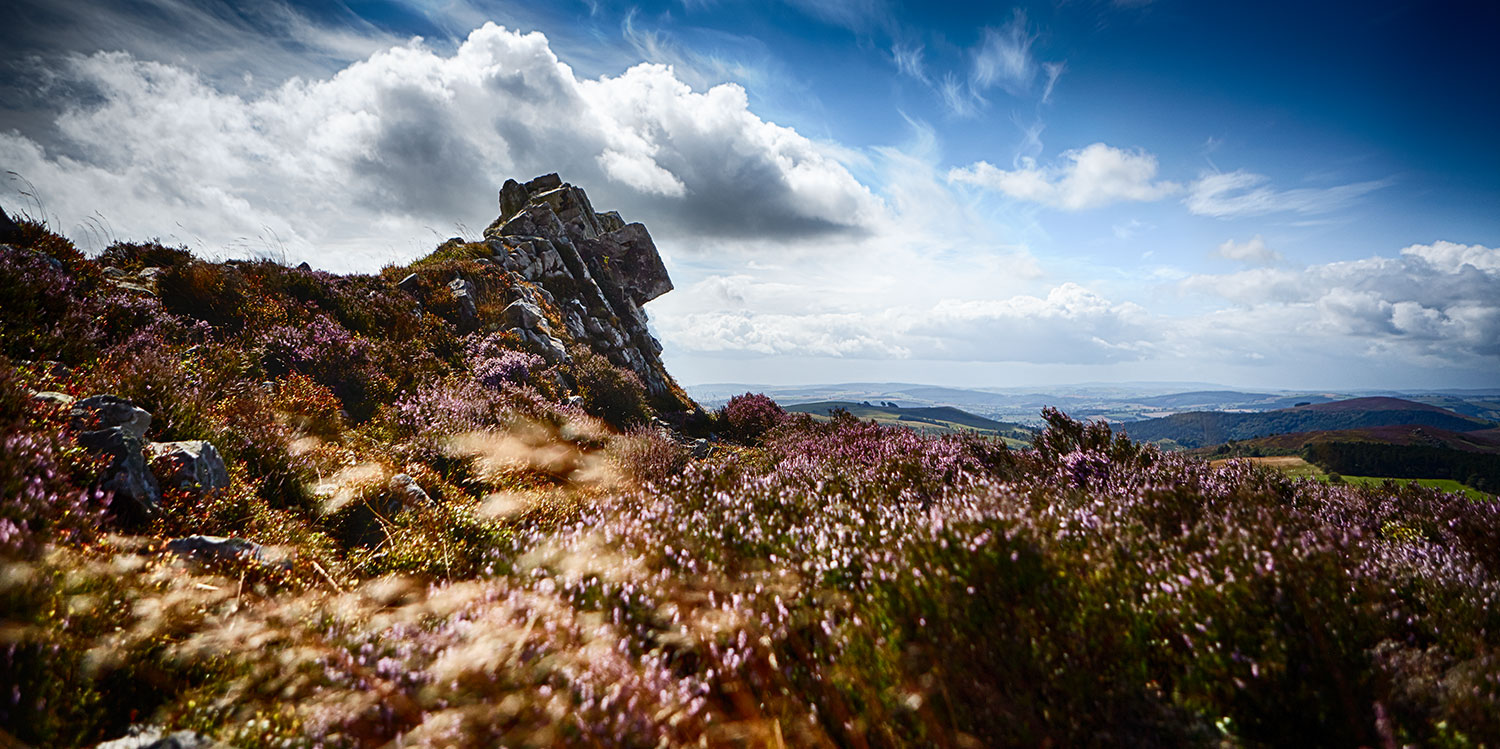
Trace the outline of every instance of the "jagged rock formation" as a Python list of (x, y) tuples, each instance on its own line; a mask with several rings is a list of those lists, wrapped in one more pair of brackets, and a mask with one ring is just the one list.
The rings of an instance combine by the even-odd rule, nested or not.
[(634, 371), (654, 395), (667, 395), (673, 388), (659, 356), (662, 347), (649, 331), (643, 305), (674, 288), (656, 248), (644, 225), (626, 222), (615, 212), (595, 213), (583, 189), (562, 182), (557, 174), (547, 174), (523, 184), (508, 179), (500, 193), (501, 215), (483, 233), (494, 263), (530, 283), (516, 284), (517, 294), (504, 311), (504, 324), (538, 346), (550, 360), (567, 359), (565, 338), (591, 346), (614, 364)]
[(582, 189), (562, 181), (557, 174), (546, 174), (523, 184), (507, 179), (499, 195), (501, 215), (485, 230), (481, 242), (450, 239), (433, 256), (472, 260), (501, 272), (506, 281), (496, 285), (491, 274), (419, 265), (396, 285), (428, 308), (439, 310), (463, 332), (490, 331), (512, 332), (552, 364), (572, 363), (571, 346), (583, 346), (606, 358), (613, 365), (633, 372), (659, 402), (694, 408), (690, 398), (673, 382), (660, 359), (661, 345), (650, 333), (643, 305), (674, 288), (648, 230), (640, 223), (627, 223), (615, 212), (596, 212)]

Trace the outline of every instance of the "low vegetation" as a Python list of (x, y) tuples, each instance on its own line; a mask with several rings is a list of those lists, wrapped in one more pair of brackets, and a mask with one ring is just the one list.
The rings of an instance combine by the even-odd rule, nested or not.
[[(158, 247), (116, 246), (97, 262), (66, 252), (66, 241), (34, 225), (28, 246), (0, 249), (0, 291), (23, 303), (1, 309), (0, 442), (0, 727), (23, 742), (49, 746), (90, 745), (143, 723), (196, 732), (234, 746), (557, 746), (1394, 745), (1477, 746), (1500, 733), (1500, 505), (1423, 487), (1299, 481), (1248, 461), (1208, 462), (1141, 444), (1054, 411), (1026, 450), (977, 435), (929, 435), (841, 415), (821, 422), (747, 393), (715, 415), (649, 401), (628, 376), (579, 352), (571, 365), (550, 365), (520, 340), (484, 326), (464, 335), (437, 303), (420, 315), (393, 283), (406, 269), (348, 278), (265, 263), (210, 264)], [(37, 392), (120, 395), (152, 413), (151, 440), (208, 439), (225, 455), (229, 485), (202, 493), (165, 489), (159, 516), (132, 522), (98, 486), (99, 462), (77, 446), (67, 409)], [(193, 534), (239, 537), (260, 545), (256, 553), (197, 559), (168, 551), (169, 541)], [(156, 271), (156, 294), (112, 284), (102, 261), (129, 272), (134, 257)], [(456, 251), (427, 263), (471, 263)]]

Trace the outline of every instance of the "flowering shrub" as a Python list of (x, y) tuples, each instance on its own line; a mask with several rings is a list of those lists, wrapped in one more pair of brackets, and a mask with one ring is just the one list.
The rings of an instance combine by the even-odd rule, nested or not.
[(0, 365), (0, 458), (0, 560), (35, 555), (47, 542), (91, 540), (97, 534), (110, 498), (104, 493), (88, 487), (88, 459), (76, 448), (72, 448), (63, 440), (55, 415), (39, 417), (11, 367)]
[(64, 269), (61, 263), (46, 255), (5, 245), (0, 247), (0, 306), (0, 354), (18, 359), (52, 359), (74, 364), (83, 361), (94, 351), (101, 334), (97, 327), (81, 286)]
[(182, 265), (194, 260), (191, 252), (184, 247), (168, 247), (156, 242), (138, 243), (116, 242), (102, 251), (97, 260), (100, 264), (117, 267), (129, 271), (136, 271), (149, 267), (169, 267)]
[(356, 419), (367, 418), (395, 389), (381, 365), (377, 344), (366, 338), (355, 335), (325, 315), (314, 315), (306, 323), (278, 325), (267, 330), (262, 337), (262, 363), (268, 373), (275, 376), (298, 372), (325, 386), (329, 387)]
[(506, 384), (520, 385), (526, 382), (533, 372), (541, 370), (546, 364), (541, 357), (531, 353), (517, 350), (506, 346), (504, 336), (496, 333), (481, 337), (471, 337), (465, 349), (473, 375), (487, 387), (499, 390)]
[(717, 414), (727, 433), (736, 439), (749, 443), (754, 443), (786, 417), (786, 412), (773, 400), (763, 394), (748, 393), (732, 397)]
[(581, 348), (573, 353), (574, 362), (572, 372), (587, 412), (621, 428), (627, 428), (645, 422), (652, 412), (646, 398), (645, 387), (635, 373), (615, 366), (602, 356)]
[(205, 321), (217, 329), (237, 331), (244, 327), (254, 308), (254, 296), (249, 290), (242, 274), (234, 267), (198, 261), (193, 261), (167, 267), (156, 279), (164, 306), (174, 314)]
[(658, 483), (667, 481), (678, 475), (689, 464), (690, 454), (688, 450), (656, 430), (642, 426), (616, 438), (610, 446), (610, 453), (622, 468), (640, 483)]
[(414, 392), (401, 394), (392, 406), (391, 417), (398, 434), (404, 437), (432, 439), (497, 426), (500, 418), (499, 395), (472, 378), (454, 377), (423, 386)]

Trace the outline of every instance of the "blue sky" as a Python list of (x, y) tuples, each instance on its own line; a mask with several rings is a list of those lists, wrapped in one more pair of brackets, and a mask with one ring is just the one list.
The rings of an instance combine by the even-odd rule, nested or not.
[(649, 307), (670, 367), (683, 382), (913, 381), (973, 386), (1133, 380), (1215, 381), (1245, 387), (1334, 388), (1500, 387), (1500, 148), (1493, 143), (1500, 102), (1491, 49), (1500, 11), (1484, 3), (1204, 3), (1179, 0), (1082, 0), (1013, 4), (689, 0), (637, 3), (384, 2), (227, 4), (216, 0), (21, 0), (14, 43), (0, 55), (0, 165), (27, 178), (44, 202), (30, 205), (13, 179), (0, 204), (43, 213), (84, 245), (155, 236), (210, 256), (274, 254), (338, 270), (370, 270), (419, 255), (450, 234), (474, 235), (493, 218), (498, 183), (554, 170), (653, 231), (678, 288)]

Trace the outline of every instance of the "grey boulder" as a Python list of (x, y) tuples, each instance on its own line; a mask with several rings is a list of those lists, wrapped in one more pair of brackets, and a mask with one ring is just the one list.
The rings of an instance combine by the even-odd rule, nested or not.
[(229, 479), (224, 461), (214, 446), (209, 442), (200, 440), (189, 440), (176, 442), (150, 443), (146, 449), (154, 467), (158, 470), (157, 477), (159, 482), (173, 488), (203, 491), (225, 488), (229, 485)]
[(70, 415), (74, 428), (86, 431), (113, 428), (119, 428), (137, 440), (143, 440), (152, 420), (152, 414), (115, 395), (96, 395), (74, 402)]
[(177, 555), (197, 561), (235, 561), (240, 560), (263, 561), (265, 556), (261, 545), (242, 538), (205, 535), (192, 535), (171, 540), (166, 545), (166, 550)]

